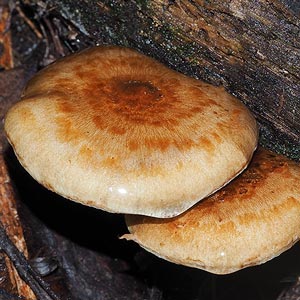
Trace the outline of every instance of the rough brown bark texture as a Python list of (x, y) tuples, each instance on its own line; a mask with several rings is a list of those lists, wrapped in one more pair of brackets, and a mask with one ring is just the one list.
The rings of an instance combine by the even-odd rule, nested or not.
[[(80, 32), (92, 44), (120, 44), (136, 48), (154, 57), (173, 68), (192, 76), (203, 79), (217, 85), (222, 84), (233, 94), (242, 100), (254, 113), (261, 125), (261, 143), (273, 149), (295, 158), (300, 158), (299, 144), (300, 140), (300, 34), (300, 5), (297, 1), (287, 0), (245, 0), (206, 1), (200, 0), (148, 0), (132, 1), (94, 0), (90, 1), (56, 0), (50, 3), (46, 1), (27, 0), (26, 3), (38, 11), (42, 11), (47, 20), (45, 11), (51, 11), (52, 18), (62, 18), (68, 22), (68, 33), (70, 39), (70, 32)], [(56, 36), (56, 48), (59, 48), (57, 39), (62, 39), (67, 33), (60, 30)], [(88, 43), (77, 43), (78, 48), (85, 47)], [(71, 43), (76, 44), (76, 36)]]
[[(18, 216), (17, 207), (14, 192), (6, 166), (4, 159), (3, 154), (1, 154), (0, 159), (0, 204), (1, 210), (0, 219), (2, 223), (6, 230), (6, 232), (9, 237), (16, 246), (26, 257), (28, 256), (27, 247), (24, 237), (23, 233), (23, 229)], [(10, 282), (11, 286), (11, 290), (18, 295), (26, 298), (32, 300), (36, 299), (35, 295), (30, 288), (20, 277), (14, 266), (10, 260), (5, 256), (6, 265), (8, 276), (6, 276), (6, 280)]]

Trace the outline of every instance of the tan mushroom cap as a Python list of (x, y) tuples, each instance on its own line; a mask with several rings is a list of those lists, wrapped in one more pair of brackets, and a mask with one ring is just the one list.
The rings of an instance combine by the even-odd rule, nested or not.
[(168, 68), (151, 58), (131, 49), (114, 46), (102, 46), (89, 49), (62, 59), (52, 64), (41, 71), (30, 81), (22, 96), (22, 100), (10, 110), (6, 117), (5, 128), (9, 140), (22, 164), (35, 179), (48, 188), (69, 199), (112, 212), (141, 214), (162, 217), (169, 217), (179, 214), (207, 195), (218, 189), (246, 167), (257, 144), (257, 128), (255, 120), (246, 108), (237, 99), (225, 92), (224, 88), (215, 87), (183, 75)]
[(263, 263), (278, 255), (289, 248), (299, 239), (300, 229), (300, 166), (294, 162), (265, 150), (259, 149), (254, 156), (249, 168), (220, 191), (200, 202), (188, 211), (177, 217), (169, 219), (161, 219), (130, 215), (126, 215), (126, 221), (131, 233), (123, 236), (128, 239), (136, 241), (144, 248), (160, 257), (176, 263), (206, 270), (213, 273), (222, 274), (234, 272), (243, 268)]

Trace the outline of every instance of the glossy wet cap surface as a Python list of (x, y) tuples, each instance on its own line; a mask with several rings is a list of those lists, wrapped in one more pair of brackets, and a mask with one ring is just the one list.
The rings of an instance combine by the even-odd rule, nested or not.
[(62, 59), (40, 71), (29, 83), (20, 102), (9, 111), (5, 121), (5, 129), (9, 140), (22, 164), (33, 177), (48, 188), (70, 199), (112, 212), (135, 213), (161, 217), (170, 217), (180, 213), (230, 180), (246, 166), (257, 144), (257, 128), (255, 120), (245, 106), (224, 90), (185, 76), (166, 67), (153, 59), (131, 49), (114, 46), (102, 46), (89, 49)]
[(161, 257), (176, 263), (206, 270), (213, 273), (222, 274), (231, 273), (243, 268), (259, 264), (271, 259), (289, 248), (299, 240), (300, 230), (300, 165), (264, 149), (259, 149), (254, 155), (253, 160), (245, 171), (225, 187), (206, 199), (200, 202), (182, 215), (169, 219), (161, 219), (129, 215), (125, 218), (131, 234), (125, 235), (127, 239), (133, 240), (149, 251)]

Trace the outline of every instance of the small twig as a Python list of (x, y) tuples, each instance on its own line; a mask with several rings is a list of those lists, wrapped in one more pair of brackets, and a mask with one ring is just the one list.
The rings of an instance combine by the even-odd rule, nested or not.
[(16, 9), (20, 16), (20, 17), (24, 19), (24, 20), (28, 25), (34, 33), (39, 39), (43, 39), (43, 37), (42, 33), (38, 30), (36, 26), (24, 13), (20, 7), (20, 6), (17, 5), (15, 9)]
[(52, 291), (50, 287), (34, 270), (30, 265), (23, 254), (21, 253), (9, 238), (6, 233), (4, 227), (0, 221), (0, 247), (6, 254), (10, 259), (14, 265), (20, 276), (31, 288), (35, 294), (38, 299), (43, 300), (61, 300), (59, 296), (58, 296)]
[(43, 19), (46, 25), (49, 30), (49, 32), (53, 41), (55, 49), (60, 56), (65, 56), (64, 48), (63, 47), (58, 36), (55, 32), (51, 23), (46, 17), (43, 17)]

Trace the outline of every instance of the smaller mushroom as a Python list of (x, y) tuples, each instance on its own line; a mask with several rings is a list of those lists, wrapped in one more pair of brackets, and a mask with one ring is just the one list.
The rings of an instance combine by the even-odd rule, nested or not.
[(298, 164), (284, 157), (260, 148), (254, 156), (249, 168), (221, 190), (197, 204), (182, 215), (169, 219), (159, 219), (141, 216), (127, 215), (126, 220), (130, 233), (122, 236), (127, 239), (135, 241), (147, 250), (160, 257), (175, 263), (202, 269), (218, 274), (225, 274), (234, 272), (243, 268), (263, 263), (277, 256), (290, 247), (299, 240), (300, 232), (300, 168)]

